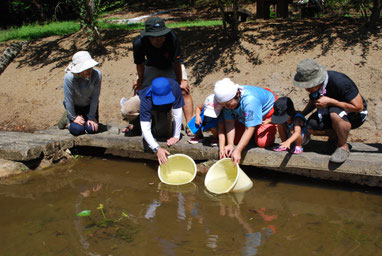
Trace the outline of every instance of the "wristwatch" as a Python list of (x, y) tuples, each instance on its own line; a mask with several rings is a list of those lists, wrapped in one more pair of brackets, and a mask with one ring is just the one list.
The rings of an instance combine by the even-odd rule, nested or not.
[(153, 153), (157, 153), (157, 152), (159, 148), (159, 146), (155, 147), (157, 148), (152, 149), (153, 151)]

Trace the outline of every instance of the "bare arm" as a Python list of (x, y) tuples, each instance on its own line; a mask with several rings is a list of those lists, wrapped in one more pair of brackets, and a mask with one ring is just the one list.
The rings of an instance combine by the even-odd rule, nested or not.
[(315, 103), (316, 107), (321, 108), (326, 108), (330, 106), (336, 106), (343, 109), (348, 112), (361, 112), (363, 109), (363, 101), (361, 96), (358, 92), (358, 95), (353, 99), (349, 102), (342, 102), (332, 98), (325, 96), (320, 97)]
[(302, 112), (300, 113), (305, 116), (314, 110), (316, 106), (315, 107), (314, 100), (313, 102), (310, 98), (309, 101)]
[(134, 92), (134, 94), (141, 89), (142, 89), (143, 79), (145, 67), (144, 61), (143, 63), (139, 64), (136, 65), (137, 73), (138, 77), (137, 84), (133, 86)]

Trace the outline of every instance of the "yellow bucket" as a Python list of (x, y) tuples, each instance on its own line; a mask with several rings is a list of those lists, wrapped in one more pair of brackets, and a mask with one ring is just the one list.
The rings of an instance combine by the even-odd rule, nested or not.
[(169, 156), (166, 164), (163, 164), (158, 167), (158, 175), (160, 180), (164, 183), (170, 185), (181, 185), (189, 183), (194, 179), (197, 173), (197, 168), (195, 163), (193, 159), (187, 155), (181, 154), (175, 154)]
[(237, 164), (234, 164), (230, 158), (224, 158), (215, 163), (208, 171), (206, 175), (204, 184), (208, 191), (217, 194), (221, 194), (229, 192), (244, 192), (252, 188), (253, 184), (252, 180), (251, 180)]

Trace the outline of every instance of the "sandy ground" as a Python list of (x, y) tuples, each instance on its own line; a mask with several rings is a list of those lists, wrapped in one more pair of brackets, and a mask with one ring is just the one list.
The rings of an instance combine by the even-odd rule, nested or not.
[[(362, 95), (368, 102), (369, 115), (366, 123), (359, 129), (352, 131), (350, 140), (374, 143), (382, 143), (382, 94), (381, 90), (382, 72), (382, 38), (380, 32), (371, 32), (363, 29), (359, 20), (335, 19), (321, 19), (323, 20), (264, 21), (254, 20), (240, 25), (240, 40), (231, 42), (221, 27), (195, 27), (174, 29), (181, 40), (194, 101), (195, 105), (202, 103), (205, 97), (213, 91), (214, 82), (228, 76), (237, 83), (244, 85), (253, 85), (270, 88), (279, 96), (290, 96), (299, 110), (305, 106), (308, 96), (304, 90), (293, 86), (292, 81), (298, 62), (305, 58), (314, 58), (328, 69), (343, 72), (355, 81)], [(33, 131), (50, 127), (56, 124), (63, 113), (63, 85), (64, 69), (76, 51), (87, 49), (87, 38), (77, 34), (67, 36), (55, 36), (31, 42), (7, 68), (0, 77), (0, 108), (0, 130)], [(136, 76), (136, 68), (133, 63), (132, 42), (140, 31), (102, 31), (103, 40), (108, 52), (105, 56), (92, 53), (93, 57), (100, 62), (99, 69), (104, 73), (100, 101), (100, 122), (123, 126), (120, 114), (120, 98), (132, 96), (132, 83)], [(4, 49), (7, 43), (2, 43), (0, 49)], [(127, 17), (135, 17), (131, 12)], [(163, 18), (172, 18), (167, 14)]]

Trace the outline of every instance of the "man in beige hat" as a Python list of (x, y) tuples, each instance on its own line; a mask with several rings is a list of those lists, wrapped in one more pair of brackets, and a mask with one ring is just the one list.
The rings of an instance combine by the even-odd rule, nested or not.
[(366, 119), (368, 113), (366, 101), (362, 98), (356, 85), (349, 77), (342, 73), (334, 71), (328, 71), (322, 66), (312, 59), (304, 59), (298, 64), (296, 73), (294, 77), (294, 85), (305, 89), (309, 94), (309, 101), (301, 114), (306, 115), (316, 109), (318, 110), (309, 117), (307, 127), (310, 133), (317, 136), (329, 136), (329, 140), (337, 139), (337, 144), (336, 149), (330, 158), (330, 161), (336, 163), (344, 163), (350, 154), (349, 146), (347, 143), (348, 136), (351, 129), (355, 129), (361, 126)]
[(90, 54), (86, 51), (80, 51), (72, 56), (72, 61), (66, 69), (65, 68), (66, 73), (64, 77), (64, 105), (67, 112), (69, 123), (69, 128), (70, 133), (76, 136), (86, 133), (96, 133), (98, 130), (98, 108), (102, 77), (101, 72), (93, 67), (99, 64), (90, 56)]

